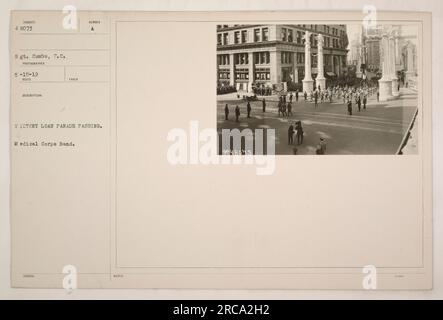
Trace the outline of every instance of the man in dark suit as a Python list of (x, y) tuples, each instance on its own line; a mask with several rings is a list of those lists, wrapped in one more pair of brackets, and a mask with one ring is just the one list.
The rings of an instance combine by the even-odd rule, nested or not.
[(226, 104), (225, 107), (224, 112), (225, 110), (225, 120), (228, 120), (229, 111), (228, 104)]
[(248, 100), (247, 105), (247, 118), (250, 118), (251, 108), (250, 102)]
[(301, 121), (298, 121), (296, 127), (296, 132), (297, 142), (299, 145), (303, 143), (303, 129)]
[(347, 108), (349, 116), (350, 115), (352, 115), (352, 102), (350, 98), (348, 101)]
[(237, 122), (239, 121), (240, 111), (238, 104), (235, 109), (236, 122)]
[(288, 129), (288, 144), (293, 144), (293, 138), (294, 130), (294, 126), (291, 124)]
[(291, 115), (291, 116), (293, 115), (292, 110), (292, 103), (290, 102), (288, 102), (287, 107), (288, 113), (287, 111), (287, 116)]

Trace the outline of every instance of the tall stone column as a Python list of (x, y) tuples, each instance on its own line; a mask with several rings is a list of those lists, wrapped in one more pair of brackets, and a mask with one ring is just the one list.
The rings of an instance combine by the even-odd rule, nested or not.
[(334, 72), (332, 73), (336, 74), (336, 70), (335, 61), (333, 54), (330, 54), (331, 72)]
[(248, 55), (248, 92), (252, 92), (252, 85), (254, 81), (254, 65), (253, 56), (253, 52), (249, 52)]
[(379, 81), (379, 101), (387, 101), (391, 98), (392, 92), (392, 82), (390, 76), (389, 50), (389, 40), (387, 34), (383, 34), (382, 36), (380, 50), (380, 58), (382, 66), (382, 77)]
[(274, 51), (270, 51), (270, 79), (272, 84), (279, 84), (281, 81), (281, 61), (280, 52)]
[(337, 72), (338, 70), (337, 75), (341, 75), (342, 69), (341, 67), (343, 62), (342, 62), (340, 54), (338, 57), (337, 55), (337, 65), (338, 67)]
[(389, 52), (390, 52), (391, 73), (391, 78), (392, 94), (395, 98), (399, 96), (398, 85), (398, 79), (396, 73), (396, 58), (395, 43), (395, 39), (394, 34), (391, 34), (389, 38), (389, 42), (390, 48)]
[(399, 38), (400, 34), (398, 33), (397, 32), (395, 39), (394, 38), (395, 44), (395, 50), (396, 64), (399, 65), (400, 63), (401, 57), (399, 45)]
[(303, 92), (305, 92), (309, 93), (313, 91), (313, 82), (311, 68), (311, 48), (310, 37), (311, 33), (307, 30), (304, 37), (305, 41), (305, 76), (303, 82)]
[(322, 34), (319, 34), (317, 38), (318, 38), (318, 61), (317, 66), (318, 72), (316, 80), (317, 87), (320, 86), (321, 90), (327, 89), (326, 88), (326, 80), (324, 76), (324, 58), (323, 51), (324, 39)]
[(235, 71), (234, 58), (234, 54), (230, 53), (232, 54), (229, 54), (229, 64), (230, 62), (229, 71), (230, 69), (229, 76), (230, 74), (229, 83), (232, 86), (236, 85), (235, 84)]
[(406, 65), (407, 73), (406, 71), (407, 78), (413, 77), (414, 75), (413, 56), (413, 47), (411, 42), (409, 42), (408, 41), (406, 49), (407, 47), (406, 54), (407, 54), (406, 61)]
[(357, 56), (358, 54), (357, 61), (356, 74), (357, 78), (362, 78), (361, 66), (362, 60), (361, 62), (362, 56), (362, 48), (360, 44), (357, 49)]
[(293, 52), (292, 63), (292, 80), (294, 83), (298, 83), (298, 76), (297, 59), (297, 53), (295, 52)]

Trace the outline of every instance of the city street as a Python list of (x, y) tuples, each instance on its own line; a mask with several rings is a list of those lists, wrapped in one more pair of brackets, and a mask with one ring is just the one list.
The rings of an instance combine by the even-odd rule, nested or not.
[[(326, 154), (353, 154), (357, 155), (374, 154), (395, 154), (412, 119), (417, 106), (417, 94), (412, 90), (405, 88), (401, 88), (399, 98), (388, 102), (377, 102), (375, 94), (368, 98), (367, 110), (358, 111), (357, 105), (353, 102), (353, 113), (351, 117), (347, 112), (347, 105), (341, 100), (334, 99), (332, 103), (327, 102), (321, 103), (315, 108), (314, 103), (305, 101), (301, 94), (298, 102), (293, 100), (292, 116), (286, 117), (278, 115), (277, 106), (278, 101), (277, 97), (266, 97), (266, 112), (262, 113), (262, 102), (260, 96), (258, 101), (251, 101), (251, 118), (247, 118), (246, 104), (245, 100), (237, 99), (237, 94), (218, 95), (217, 100), (217, 128), (220, 137), (221, 129), (266, 129), (271, 128), (276, 130), (276, 154), (294, 154), (294, 147), (298, 155), (309, 154), (314, 154), (320, 138), (324, 138), (326, 143)], [(288, 128), (298, 120), (302, 121), (304, 132), (304, 143), (298, 146), (295, 135), (293, 145), (288, 145)], [(240, 107), (239, 123), (235, 121), (235, 105)], [(225, 120), (224, 106), (227, 102), (229, 109), (229, 119)]]

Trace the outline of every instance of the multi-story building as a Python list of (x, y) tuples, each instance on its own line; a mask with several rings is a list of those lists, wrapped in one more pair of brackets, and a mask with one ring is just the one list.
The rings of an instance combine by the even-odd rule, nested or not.
[(365, 41), (367, 52), (367, 70), (374, 72), (378, 72), (381, 68), (380, 51), (380, 47), (381, 37), (379, 36), (373, 35), (375, 36), (368, 36)]
[(357, 39), (352, 39), (354, 40), (351, 40), (347, 57), (347, 64), (350, 65), (357, 65), (358, 63), (360, 51), (361, 42)]
[(321, 33), (324, 37), (324, 72), (326, 76), (333, 77), (341, 74), (345, 70), (348, 41), (345, 25), (217, 25), (217, 85), (233, 85), (238, 89), (249, 90), (253, 85), (260, 86), (270, 86), (287, 82), (301, 83), (304, 77), (305, 59), (305, 53), (304, 36), (307, 31), (311, 32), (312, 73), (314, 77), (317, 73), (317, 35)]
[[(408, 68), (413, 69), (408, 73), (413, 74), (417, 72), (416, 63), (416, 55), (415, 51), (417, 39), (417, 31), (416, 27), (410, 26), (403, 26), (397, 25), (391, 27), (395, 32), (395, 59), (396, 63), (395, 67), (396, 71), (402, 71), (407, 72)], [(381, 72), (381, 41), (383, 32), (383, 28), (380, 27), (366, 30), (364, 40), (365, 46), (367, 50), (367, 69), (374, 72), (377, 71)], [(408, 65), (408, 52), (410, 57), (409, 62), (409, 68)]]

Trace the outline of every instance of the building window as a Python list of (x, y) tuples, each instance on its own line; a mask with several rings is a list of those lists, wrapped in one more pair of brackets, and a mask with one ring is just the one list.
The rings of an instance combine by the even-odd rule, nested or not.
[(296, 56), (297, 58), (297, 63), (299, 64), (303, 64), (305, 61), (305, 54), (302, 52), (297, 52)]
[(247, 41), (247, 30), (243, 30), (241, 34), (242, 43), (246, 43)]
[(283, 41), (287, 41), (287, 30), (286, 28), (282, 28), (281, 31), (281, 40)]
[(230, 79), (230, 75), (229, 70), (225, 71), (226, 70), (223, 70), (219, 72), (219, 79), (228, 80)]
[(254, 53), (254, 63), (257, 64), (269, 64), (270, 60), (270, 53), (268, 52), (258, 52)]
[(243, 53), (244, 54), (240, 54), (240, 64), (247, 64), (248, 55)]
[(218, 55), (218, 64), (221, 65), (229, 65), (230, 63), (229, 58), (229, 54), (220, 54), (222, 55)]
[(254, 42), (259, 42), (260, 40), (260, 29), (254, 29)]
[(217, 34), (217, 43), (218, 45), (222, 45), (222, 34)]
[(269, 35), (269, 29), (267, 28), (263, 28), (262, 31), (262, 40), (264, 41), (268, 41)]
[(288, 42), (293, 42), (294, 38), (293, 40), (293, 31), (292, 29), (288, 29)]
[(241, 64), (239, 65), (244, 65), (249, 63), (248, 53), (238, 53), (240, 54), (235, 54), (234, 58), (235, 62), (236, 65)]
[(292, 63), (292, 57), (293, 53), (291, 52), (286, 52), (282, 51), (281, 54), (281, 63), (284, 64), (288, 64)]
[(234, 32), (234, 42), (235, 44), (239, 44), (240, 42), (240, 33), (241, 32), (238, 31)]
[(247, 80), (249, 77), (249, 70), (247, 69), (237, 69), (236, 72), (236, 79), (239, 80)]
[(270, 69), (268, 68), (257, 68), (255, 71), (255, 80), (259, 80), (263, 81), (271, 79), (270, 78)]
[(302, 42), (303, 37), (302, 39), (302, 33), (301, 31), (297, 31), (297, 44), (301, 44)]
[(223, 36), (223, 43), (224, 45), (228, 45), (229, 44), (228, 37), (228, 33), (224, 33)]

